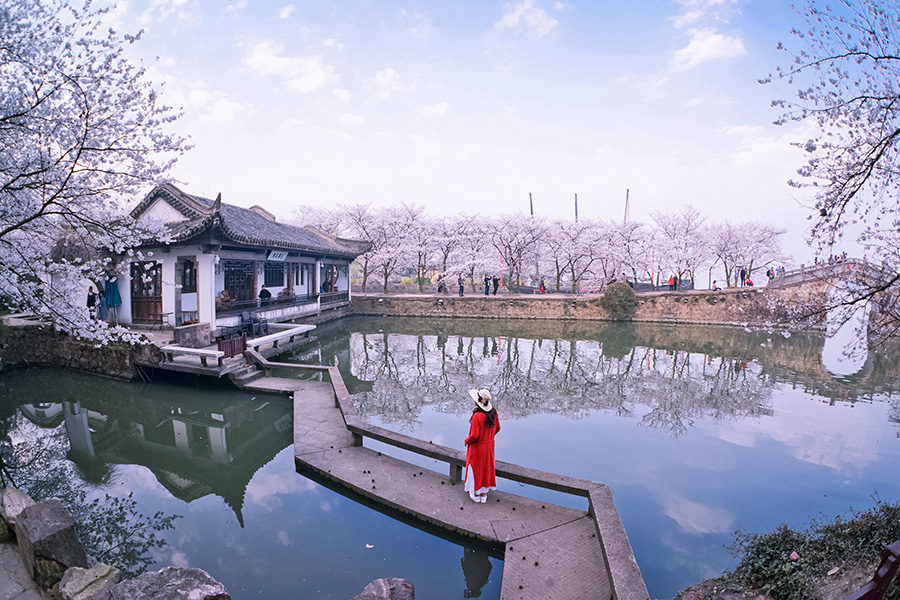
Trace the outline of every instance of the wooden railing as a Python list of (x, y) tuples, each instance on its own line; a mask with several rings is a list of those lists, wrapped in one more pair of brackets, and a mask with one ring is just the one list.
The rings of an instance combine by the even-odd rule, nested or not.
[[(589, 505), (588, 513), (594, 520), (610, 579), (614, 600), (647, 600), (649, 595), (608, 486), (601, 483), (543, 471), (497, 460), (496, 473), (499, 477), (542, 488), (587, 498)], [(448, 464), (450, 481), (461, 481), (466, 459), (465, 452), (409, 436), (366, 423), (358, 415), (337, 366), (329, 366), (275, 362), (269, 361), (253, 350), (248, 350), (245, 355), (249, 362), (256, 362), (268, 373), (277, 368), (311, 371), (327, 374), (334, 391), (335, 405), (340, 411), (346, 427), (352, 433), (354, 445), (361, 446), (365, 437)]]

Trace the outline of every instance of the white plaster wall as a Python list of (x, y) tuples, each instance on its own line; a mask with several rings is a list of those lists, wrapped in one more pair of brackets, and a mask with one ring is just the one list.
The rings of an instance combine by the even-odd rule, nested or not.
[(215, 274), (215, 254), (205, 254), (199, 253), (197, 258), (198, 309), (199, 313), (198, 318), (201, 323), (213, 323), (215, 306), (215, 297), (217, 281), (220, 277), (224, 284), (224, 276), (218, 276)]

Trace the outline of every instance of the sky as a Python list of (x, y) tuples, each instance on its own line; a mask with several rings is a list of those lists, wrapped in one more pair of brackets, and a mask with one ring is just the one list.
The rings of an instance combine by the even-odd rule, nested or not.
[(786, 185), (805, 159), (791, 144), (813, 136), (807, 125), (776, 126), (772, 99), (792, 97), (795, 92), (778, 82), (765, 86), (757, 82), (790, 59), (776, 48), (800, 22), (787, 3), (764, 0), (493, 1), (395, 2), (387, 1), (122, 0), (109, 17), (122, 32), (145, 31), (134, 51), (144, 61), (151, 79), (163, 85), (163, 100), (185, 111), (177, 126), (195, 145), (171, 173), (186, 191), (243, 206), (257, 204), (286, 219), (304, 205), (417, 203), (435, 215), (526, 213), (531, 192), (537, 216), (572, 217), (576, 192), (580, 217), (622, 219), (628, 189), (631, 220), (648, 221), (654, 211), (675, 210), (689, 202), (709, 216), (710, 222), (760, 220), (776, 223), (790, 230), (784, 245), (796, 263), (810, 262), (805, 243), (809, 193)]

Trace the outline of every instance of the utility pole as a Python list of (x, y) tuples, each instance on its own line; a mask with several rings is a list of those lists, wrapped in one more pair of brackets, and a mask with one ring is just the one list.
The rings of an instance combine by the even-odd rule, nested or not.
[(575, 193), (574, 208), (575, 206), (575, 221), (577, 224), (578, 220), (578, 202), (577, 193)]
[[(538, 249), (537, 244), (535, 241), (534, 250), (535, 265), (534, 278), (534, 283), (538, 283), (536, 282), (539, 281), (539, 264)], [(531, 207), (531, 212), (532, 226), (534, 226), (534, 221), (533, 204), (532, 195), (533, 194), (529, 193), (529, 199)]]
[(627, 223), (629, 216), (629, 194), (630, 190), (626, 187), (626, 197), (625, 204), (624, 219), (623, 223)]

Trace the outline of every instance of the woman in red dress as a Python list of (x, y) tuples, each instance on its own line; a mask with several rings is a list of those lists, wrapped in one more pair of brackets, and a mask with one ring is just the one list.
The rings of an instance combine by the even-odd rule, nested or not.
[(470, 430), (465, 442), (467, 449), (465, 481), (464, 488), (474, 502), (486, 503), (488, 490), (496, 489), (494, 451), (494, 438), (500, 429), (499, 419), (496, 412), (491, 403), (491, 395), (488, 389), (474, 390), (468, 391), (476, 404), (470, 422)]

